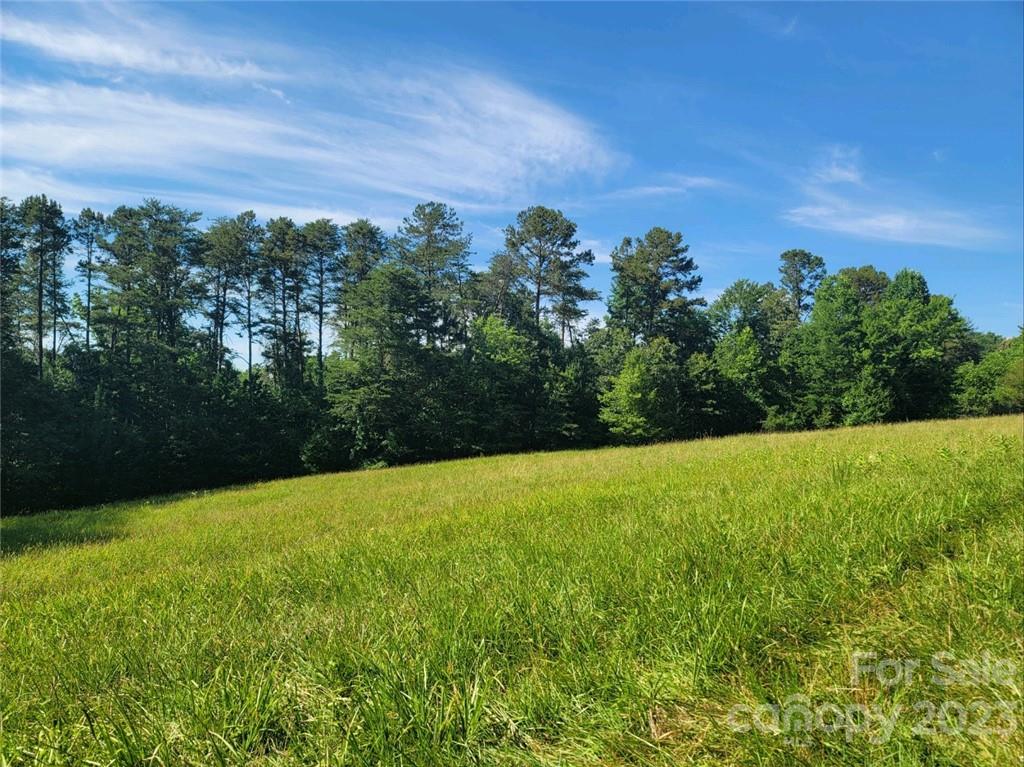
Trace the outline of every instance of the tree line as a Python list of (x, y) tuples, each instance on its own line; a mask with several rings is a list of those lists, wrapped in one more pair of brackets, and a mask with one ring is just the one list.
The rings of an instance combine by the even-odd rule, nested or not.
[[(299, 474), (502, 452), (640, 443), (751, 431), (797, 429), (949, 416), (1013, 412), (1024, 409), (1024, 340), (976, 332), (945, 296), (932, 294), (922, 274), (905, 269), (891, 277), (869, 265), (828, 274), (822, 258), (801, 249), (781, 253), (778, 284), (739, 279), (709, 305), (698, 294), (702, 280), (680, 232), (658, 227), (624, 239), (611, 255), (613, 278), (604, 321), (589, 319), (584, 304), (600, 297), (584, 283), (595, 255), (579, 245), (576, 225), (560, 211), (536, 205), (520, 212), (504, 231), (505, 244), (482, 272), (470, 269), (471, 239), (455, 210), (442, 203), (419, 204), (392, 235), (364, 218), (343, 226), (326, 219), (299, 224), (284, 216), (261, 223), (251, 210), (200, 228), (201, 214), (152, 199), (105, 214), (87, 209), (69, 218), (57, 202), (41, 195), (0, 203), (0, 355), (2, 359), (2, 501), (5, 511), (28, 511)], [(71, 285), (64, 271), (69, 257), (80, 277)]]

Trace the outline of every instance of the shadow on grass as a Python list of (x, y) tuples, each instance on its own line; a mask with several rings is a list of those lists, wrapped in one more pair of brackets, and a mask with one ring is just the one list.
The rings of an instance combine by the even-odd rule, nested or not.
[(24, 516), (5, 517), (0, 523), (0, 558), (18, 554), (29, 548), (43, 548), (66, 545), (77, 545), (110, 541), (124, 536), (129, 509), (118, 505), (71, 511), (60, 511)]
[(182, 491), (113, 501), (102, 505), (66, 510), (56, 510), (23, 515), (3, 516), (0, 520), (0, 558), (16, 555), (28, 548), (39, 548), (100, 543), (125, 537), (128, 518), (150, 507), (251, 486), (247, 485), (227, 485), (214, 488)]

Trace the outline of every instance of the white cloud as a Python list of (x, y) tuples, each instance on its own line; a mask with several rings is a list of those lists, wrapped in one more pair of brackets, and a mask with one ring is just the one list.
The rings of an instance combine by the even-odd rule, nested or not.
[(720, 288), (706, 288), (697, 294), (697, 297), (704, 300), (709, 305), (713, 304), (724, 293), (724, 289)]
[(770, 254), (779, 249), (763, 242), (751, 241), (706, 241), (692, 244), (691, 252), (699, 253), (701, 257), (708, 255), (759, 255)]
[(8, 81), (1, 97), (5, 163), (49, 168), (52, 172), (144, 175), (158, 184), (187, 183), (197, 188), (251, 183), (245, 172), (262, 174), (262, 191), (301, 189), (306, 197), (383, 194), (418, 200), (439, 199), (469, 208), (506, 206), (538, 184), (555, 182), (581, 173), (600, 174), (615, 158), (589, 125), (572, 114), (506, 81), (476, 72), (434, 69), (434, 76), (402, 80), (379, 78), (371, 97), (359, 90), (336, 93), (335, 102), (347, 112), (318, 109), (263, 110), (246, 103), (186, 101), (129, 87), (88, 85), (71, 81), (45, 85)]
[(782, 217), (792, 223), (809, 228), (845, 234), (867, 239), (962, 248), (980, 247), (1000, 242), (1003, 238), (999, 231), (980, 224), (964, 213), (930, 206), (909, 207), (895, 203), (861, 201), (817, 191), (812, 193), (814, 198), (811, 203), (788, 209)]
[(961, 248), (997, 245), (1006, 241), (1005, 233), (978, 221), (973, 215), (927, 199), (918, 192), (884, 178), (873, 179), (870, 183), (862, 169), (860, 148), (833, 144), (822, 153), (822, 158), (807, 171), (791, 178), (804, 197), (804, 202), (784, 211), (782, 219), (800, 226), (873, 240)]
[(799, 20), (799, 16), (792, 16), (784, 25), (779, 28), (779, 35), (782, 37), (790, 37), (797, 31)]
[(588, 250), (592, 251), (595, 257), (595, 263), (611, 264), (611, 252), (614, 248), (604, 240), (594, 239), (581, 239), (579, 245), (580, 250)]
[(819, 182), (825, 184), (835, 184), (840, 183), (861, 184), (863, 180), (860, 164), (860, 148), (840, 145), (835, 145), (829, 148), (824, 159), (817, 164), (813, 171), (814, 178)]
[(60, 202), (66, 211), (75, 211), (89, 205), (102, 205), (106, 206), (123, 201), (123, 194), (120, 190), (82, 184), (56, 177), (53, 173), (44, 168), (27, 166), (23, 167), (0, 168), (0, 194), (16, 201), (33, 194), (44, 194)]
[[(226, 211), (236, 214), (241, 211), (252, 210), (258, 219), (265, 220), (278, 217), (288, 217), (301, 224), (323, 218), (330, 219), (340, 225), (348, 224), (360, 218), (369, 218), (377, 225), (387, 230), (395, 230), (401, 222), (401, 218), (385, 214), (381, 214), (371, 208), (340, 208), (336, 207), (296, 205), (266, 199), (262, 196), (231, 196), (207, 194), (190, 194), (186, 196), (191, 205)], [(172, 192), (154, 195), (162, 199), (176, 201), (176, 195)]]
[[(382, 222), (398, 222), (411, 203), (431, 199), (453, 204), (463, 213), (506, 214), (580, 179), (593, 182), (628, 164), (588, 121), (535, 92), (495, 74), (437, 59), (361, 57), (334, 52), (292, 50), (252, 38), (182, 25), (180, 16), (161, 10), (109, 4), (68, 6), (58, 18), (46, 12), (3, 13), (3, 45), (24, 46), (52, 66), (38, 68), (31, 79), (5, 69), (0, 104), (0, 129), (6, 185), (13, 196), (43, 190), (63, 201), (68, 209), (137, 200), (150, 195), (213, 213), (252, 207), (258, 214), (275, 215), (291, 210), (297, 219), (329, 214), (341, 221), (367, 214)], [(691, 190), (722, 188), (729, 184), (708, 176), (661, 173), (650, 182), (589, 196), (581, 204), (688, 194)], [(192, 78), (184, 84), (168, 76)]]
[(219, 156), (221, 165), (242, 155), (273, 157), (284, 151), (293, 156), (301, 150), (302, 141), (310, 138), (306, 131), (246, 111), (184, 103), (145, 92), (64, 82), (54, 85), (19, 84), (9, 80), (0, 97), (0, 107), (3, 111), (4, 157), (66, 169), (131, 170), (183, 167), (205, 163)]
[(444, 191), (451, 195), (470, 195), (479, 202), (506, 200), (540, 182), (557, 182), (579, 173), (600, 174), (612, 166), (617, 158), (588, 123), (554, 104), (500, 78), (463, 67), (448, 67), (433, 65), (429, 73), (421, 69), (417, 75), (381, 73), (348, 78), (349, 93), (339, 95), (359, 99), (373, 114), (343, 127), (346, 141), (373, 163), (385, 166), (388, 177), (402, 179), (399, 190), (422, 198), (424, 187), (436, 195)]
[(281, 89), (267, 86), (262, 83), (254, 82), (253, 87), (257, 90), (274, 96), (288, 105), (292, 105), (291, 101)]
[[(56, 190), (88, 177), (96, 189), (76, 188), (74, 198), (94, 202), (114, 190), (146, 185), (150, 194), (191, 188), (192, 198), (239, 197), (239, 191), (256, 190), (256, 201), (281, 208), (281, 200), (314, 199), (326, 209), (346, 211), (388, 205), (382, 217), (395, 219), (394, 211), (412, 200), (436, 199), (476, 212), (504, 211), (524, 202), (537, 186), (551, 186), (581, 174), (600, 175), (619, 160), (589, 123), (543, 97), (493, 74), (434, 60), (348, 63), (329, 53), (308, 53), (266, 46), (264, 42), (180, 27), (175, 16), (137, 15), (132, 7), (74, 5), (60, 19), (3, 14), (3, 44), (23, 45), (56, 62), (80, 65), (104, 77), (104, 86), (57, 69), (59, 79), (26, 81), (6, 73), (0, 101), (4, 167), (20, 187), (30, 173)], [(155, 76), (183, 75), (221, 84), (214, 97), (204, 89), (182, 90)], [(268, 67), (245, 53), (254, 49), (288, 62), (287, 68)], [(261, 81), (279, 79), (284, 68), (296, 83), (293, 94)], [(285, 106), (254, 97), (253, 89), (273, 96)]]
[(606, 199), (633, 199), (651, 197), (669, 196), (685, 194), (695, 189), (707, 189), (724, 188), (730, 185), (720, 179), (704, 176), (690, 176), (679, 174), (669, 174), (663, 183), (634, 186), (611, 191), (603, 195)]
[(728, 6), (731, 13), (758, 31), (778, 39), (791, 39), (799, 36), (804, 37), (810, 30), (805, 24), (801, 23), (799, 16), (794, 15), (787, 18), (751, 5), (739, 4), (732, 4)]
[[(103, 20), (104, 30), (91, 29), (84, 23), (72, 25), (50, 23), (26, 19), (9, 13), (3, 13), (0, 37), (5, 43), (29, 46), (50, 58), (81, 65), (129, 70), (152, 74), (215, 78), (278, 79), (283, 76), (245, 59), (235, 59), (209, 55), (199, 48), (177, 40), (167, 28), (156, 29), (151, 25), (138, 19), (126, 19), (122, 13), (117, 24), (112, 26), (108, 15)], [(93, 16), (103, 13), (96, 10)]]

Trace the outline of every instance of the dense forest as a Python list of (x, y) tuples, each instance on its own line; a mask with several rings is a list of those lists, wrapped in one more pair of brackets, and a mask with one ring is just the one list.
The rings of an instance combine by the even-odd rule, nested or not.
[[(659, 228), (624, 239), (612, 254), (613, 281), (603, 322), (588, 318), (583, 303), (599, 298), (585, 283), (594, 254), (580, 248), (575, 224), (560, 211), (538, 206), (526, 209), (505, 229), (505, 244), (482, 272), (470, 269), (471, 240), (456, 212), (440, 202), (418, 205), (393, 235), (364, 219), (342, 226), (324, 218), (300, 225), (286, 217), (260, 223), (252, 211), (199, 228), (201, 214), (152, 200), (105, 215), (85, 208), (73, 219), (45, 195), (2, 202), (2, 504), (10, 513), (299, 474), (502, 452), (646, 442), (759, 430), (782, 430), (1024, 410), (1024, 339), (976, 332), (946, 296), (931, 294), (923, 275), (907, 269), (890, 276), (869, 265), (828, 274), (822, 258), (801, 249), (781, 253), (778, 284), (738, 280), (709, 305), (697, 296), (702, 280), (680, 232)], [(69, 282), (64, 264), (75, 260), (78, 278)]]

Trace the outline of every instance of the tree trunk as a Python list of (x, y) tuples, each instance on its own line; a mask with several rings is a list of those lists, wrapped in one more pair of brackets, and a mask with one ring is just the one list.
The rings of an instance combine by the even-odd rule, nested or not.
[(287, 316), (287, 282), (282, 269), (281, 278), (281, 304), (282, 308), (281, 329), (280, 341), (279, 342), (280, 365), (283, 373), (288, 370), (288, 358), (289, 356), (287, 346), (288, 333)]
[(37, 254), (38, 260), (37, 291), (36, 301), (37, 317), (37, 373), (40, 380), (43, 374), (43, 338), (44, 334), (43, 323), (43, 303), (44, 281), (44, 260), (41, 254)]
[(90, 350), (91, 305), (91, 291), (92, 269), (92, 247), (91, 243), (87, 248), (86, 274), (87, 280), (86, 303), (86, 330), (85, 343), (86, 351)]
[(246, 321), (248, 350), (247, 359), (247, 365), (248, 377), (247, 384), (250, 401), (251, 401), (253, 389), (252, 370), (252, 309), (251, 280), (247, 279), (246, 288), (247, 322)]
[(52, 305), (52, 334), (51, 365), (55, 366), (56, 362), (58, 331), (58, 313), (59, 307), (57, 298), (59, 286), (58, 279), (58, 265), (55, 257), (51, 270), (51, 278), (52, 293), (51, 297)]
[(304, 363), (302, 347), (301, 308), (301, 288), (297, 279), (294, 285), (294, 307), (295, 311), (294, 324), (294, 348), (293, 352), (295, 356), (296, 369), (295, 382), (298, 383), (304, 379)]
[(325, 302), (323, 293), (322, 280), (321, 281), (321, 288), (318, 300), (318, 315), (317, 319), (318, 325), (318, 350), (317, 354), (318, 362), (319, 387), (323, 392), (324, 386), (324, 371), (323, 348), (323, 330)]
[(539, 274), (535, 282), (535, 320), (538, 331), (540, 327), (540, 319), (541, 297), (542, 286)]
[(225, 355), (224, 334), (227, 321), (227, 303), (228, 281), (225, 274), (221, 279), (219, 291), (217, 317), (218, 322), (217, 335), (217, 350), (216, 369), (219, 374)]

